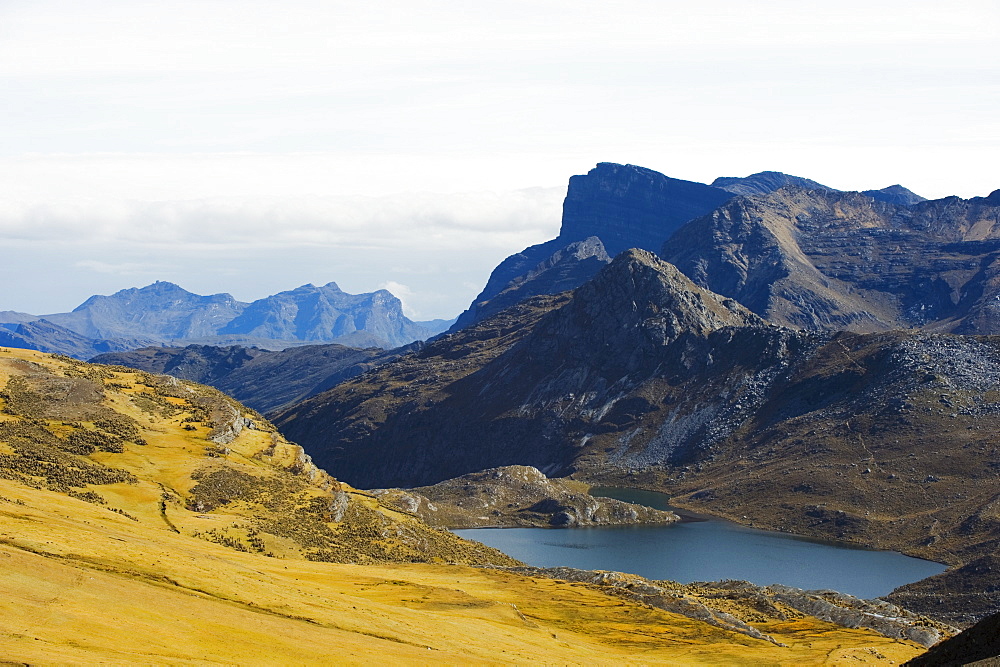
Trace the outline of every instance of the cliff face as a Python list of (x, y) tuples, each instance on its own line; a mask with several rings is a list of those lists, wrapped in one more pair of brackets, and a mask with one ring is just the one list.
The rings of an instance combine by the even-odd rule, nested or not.
[(665, 241), (684, 223), (710, 211), (732, 197), (731, 193), (711, 186), (668, 177), (655, 171), (632, 165), (600, 163), (586, 175), (571, 177), (563, 209), (562, 225), (559, 238), (567, 242), (595, 236), (601, 239), (608, 253), (612, 257), (629, 248), (639, 248), (657, 252)]
[[(657, 252), (665, 241), (685, 222), (710, 212), (733, 195), (725, 190), (698, 183), (671, 178), (647, 168), (609, 163), (600, 163), (585, 175), (571, 176), (564, 205), (560, 233), (556, 239), (530, 247), (504, 260), (492, 273), (486, 286), (450, 330), (457, 331), (473, 324), (509, 305), (517, 299), (534, 294), (552, 294), (577, 287), (592, 277), (613, 257), (626, 249), (637, 248)], [(558, 279), (550, 277), (557, 271), (547, 270), (559, 263)]]
[(996, 296), (1000, 293), (998, 278), (1000, 249), (1000, 208), (987, 197), (964, 200), (953, 197), (903, 206), (877, 201), (860, 193), (784, 188), (770, 194), (735, 198), (709, 215), (690, 222), (665, 244), (661, 254), (702, 286), (735, 299), (774, 323), (805, 329), (841, 329), (871, 331), (916, 327), (965, 333), (1000, 333)]

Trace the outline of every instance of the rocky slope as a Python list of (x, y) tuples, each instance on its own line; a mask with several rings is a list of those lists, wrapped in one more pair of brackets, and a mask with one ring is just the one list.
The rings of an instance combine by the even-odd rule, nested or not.
[[(668, 238), (664, 256), (692, 277), (699, 276), (699, 284), (733, 297), (736, 290), (724, 291), (723, 287), (739, 278), (752, 284), (740, 293), (743, 298), (767, 301), (771, 293), (761, 295), (757, 283), (773, 284), (804, 260), (795, 244), (798, 232), (783, 228), (774, 230), (768, 219), (788, 212), (770, 212), (768, 202), (761, 205), (768, 213), (749, 212), (748, 218), (769, 228), (750, 241), (744, 253), (721, 262), (705, 251), (715, 237), (726, 239), (724, 225), (697, 225), (676, 241), (673, 234), (693, 220), (725, 208), (734, 196), (767, 196), (785, 187), (816, 191), (816, 197), (854, 196), (860, 203), (860, 210), (838, 210), (834, 217), (848, 218), (857, 215), (862, 223), (854, 229), (868, 227), (866, 207), (876, 201), (904, 210), (926, 200), (899, 185), (857, 193), (843, 193), (805, 178), (769, 171), (742, 177), (721, 177), (708, 185), (675, 179), (641, 167), (600, 162), (590, 173), (570, 178), (559, 237), (510, 256), (497, 266), (485, 287), (450, 330), (459, 331), (531, 294), (552, 294), (577, 287), (598, 272), (605, 260), (593, 252), (580, 256), (577, 244), (590, 238), (598, 239), (609, 258), (631, 247), (660, 252)], [(784, 313), (776, 307), (776, 323), (799, 326), (820, 325), (835, 328), (860, 321), (884, 319), (884, 304), (849, 298), (849, 290), (830, 286), (831, 277), (816, 274), (816, 267), (806, 266), (803, 287), (784, 295), (784, 283), (774, 288), (775, 297), (793, 301), (799, 311), (818, 311), (815, 323), (803, 316), (781, 319)], [(824, 241), (832, 248), (853, 248), (845, 232)], [(762, 275), (732, 277), (753, 262), (763, 268)], [(556, 263), (564, 265), (558, 280), (537, 276)], [(700, 274), (710, 271), (721, 273), (710, 281)], [(920, 255), (924, 248), (910, 248), (911, 259)], [(910, 285), (915, 292), (925, 289), (923, 284)], [(752, 308), (760, 314), (768, 312), (766, 307)], [(783, 282), (795, 285), (793, 277)], [(736, 233), (753, 234), (740, 228)], [(763, 258), (753, 254), (765, 250)]]
[(184, 347), (149, 347), (127, 352), (107, 353), (90, 359), (94, 363), (125, 366), (154, 373), (171, 375), (179, 378), (213, 386), (252, 408), (264, 413), (284, 407), (326, 390), (347, 379), (400, 356), (407, 348), (390, 351), (374, 348), (359, 349), (336, 344), (299, 346), (278, 351), (232, 346), (191, 345)]
[[(700, 345), (711, 332), (733, 325), (762, 326), (764, 322), (731, 300), (722, 299), (698, 287), (650, 253), (636, 250), (622, 254), (572, 297), (536, 297), (468, 330), (441, 338), (415, 353), (299, 404), (274, 418), (285, 434), (306, 446), (321, 465), (340, 472), (359, 486), (384, 487), (433, 483), (470, 472), (511, 464), (532, 465), (547, 473), (566, 472), (580, 446), (589, 440), (586, 422), (626, 423), (649, 409), (645, 398), (636, 397), (617, 405), (632, 375), (645, 377), (667, 369), (686, 373), (685, 348)], [(695, 442), (699, 434), (693, 430), (687, 444)]]
[(470, 474), (429, 486), (410, 489), (385, 489), (371, 491), (381, 503), (414, 513), (430, 525), (452, 528), (495, 527), (572, 527), (602, 525), (665, 524), (679, 520), (676, 514), (607, 498), (596, 498), (587, 493), (588, 485), (570, 480), (548, 478), (535, 468), (527, 466), (507, 466)]
[(932, 667), (969, 665), (973, 664), (979, 667), (994, 667), (1000, 663), (1000, 614), (995, 614), (982, 620), (974, 626), (938, 644), (925, 653), (907, 662), (907, 667)]
[(1, 349), (0, 364), (0, 653), (10, 662), (83, 664), (114, 663), (245, 662), (251, 645), (254, 663), (271, 664), (363, 663), (375, 655), (390, 662), (513, 663), (614, 661), (623, 664), (687, 664), (808, 662), (874, 656), (882, 665), (919, 654), (922, 646), (802, 614), (775, 600), (737, 600), (706, 586), (697, 591), (664, 588), (659, 606), (624, 595), (621, 587), (497, 569), (473, 569), (460, 563), (514, 567), (518, 564), (498, 552), (425, 525), (411, 514), (385, 507), (377, 499), (328, 477), (257, 415), (209, 388), (131, 369), (92, 365), (30, 351)]
[(611, 261), (600, 239), (594, 236), (556, 249), (551, 255), (532, 267), (528, 265), (529, 260), (537, 256), (537, 249), (544, 247), (550, 249), (561, 245), (553, 242), (527, 249), (523, 252), (508, 258), (495, 269), (486, 287), (467, 310), (463, 312), (450, 329), (457, 331), (508, 308), (529, 297), (550, 294), (555, 294), (576, 288), (594, 276), (600, 269)]
[(954, 197), (905, 206), (875, 201), (863, 194), (787, 187), (768, 194), (737, 197), (709, 215), (686, 224), (663, 246), (662, 255), (702, 286), (735, 299), (772, 323), (799, 328), (874, 331), (913, 327), (963, 333), (1000, 333), (1000, 312), (995, 304), (1000, 291), (997, 263), (1000, 251), (1000, 192), (967, 201)]
[[(763, 527), (890, 548), (946, 562), (958, 568), (927, 583), (925, 594), (909, 596), (907, 604), (961, 625), (997, 608), (1000, 598), (989, 596), (990, 570), (970, 567), (1000, 546), (998, 450), (991, 434), (1000, 427), (1000, 339), (910, 332), (864, 334), (800, 332), (769, 325), (733, 301), (700, 289), (673, 267), (642, 251), (625, 253), (571, 295), (536, 298), (291, 408), (275, 418), (280, 428), (334, 473), (362, 487), (415, 486), (501, 465), (531, 465), (550, 475), (667, 491), (683, 506)], [(950, 607), (935, 602), (950, 585)], [(958, 579), (966, 583), (967, 592), (955, 593)]]

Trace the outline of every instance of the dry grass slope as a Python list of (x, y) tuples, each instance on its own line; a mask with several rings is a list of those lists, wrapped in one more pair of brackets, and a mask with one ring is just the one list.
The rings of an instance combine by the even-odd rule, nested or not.
[(99, 367), (28, 351), (0, 350), (0, 617), (0, 661), (36, 664), (369, 664), (374, 660), (404, 664), (588, 663), (643, 664), (760, 664), (899, 663), (923, 651), (915, 644), (833, 625), (802, 614), (751, 614), (754, 625), (786, 646), (782, 647), (608, 593), (599, 586), (468, 566), (514, 564), (507, 556), (426, 525), (328, 477), (256, 415), (212, 390), (123, 368)]

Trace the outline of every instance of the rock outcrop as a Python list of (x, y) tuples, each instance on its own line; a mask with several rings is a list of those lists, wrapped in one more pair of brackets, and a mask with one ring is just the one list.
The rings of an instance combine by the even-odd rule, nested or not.
[(451, 528), (502, 527), (573, 527), (603, 525), (666, 524), (680, 520), (676, 514), (607, 498), (597, 498), (587, 493), (587, 484), (559, 479), (550, 479), (535, 468), (528, 466), (507, 466), (469, 474), (430, 486), (410, 489), (386, 489), (372, 491), (381, 502), (415, 514), (430, 525)]

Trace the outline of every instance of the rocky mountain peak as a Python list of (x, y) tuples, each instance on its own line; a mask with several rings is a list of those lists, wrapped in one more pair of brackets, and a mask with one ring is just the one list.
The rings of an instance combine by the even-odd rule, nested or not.
[(599, 363), (629, 371), (647, 363), (659, 350), (686, 335), (703, 337), (715, 330), (729, 326), (753, 326), (765, 324), (762, 320), (732, 299), (726, 299), (697, 286), (674, 266), (641, 249), (631, 249), (619, 255), (593, 278), (575, 291), (571, 301), (540, 324), (537, 342), (542, 343), (549, 339), (562, 341), (560, 349), (550, 351), (555, 358), (572, 358), (579, 354), (577, 346), (592, 351), (606, 350), (615, 353)]
[(182, 300), (187, 300), (195, 298), (201, 298), (173, 283), (165, 281), (157, 281), (149, 285), (139, 288), (134, 287), (120, 290), (111, 295), (93, 295), (71, 312), (82, 312), (102, 304), (115, 302), (123, 304), (130, 304), (137, 301), (158, 300), (165, 298), (170, 298)]
[(809, 190), (834, 190), (829, 187), (812, 180), (775, 171), (762, 171), (746, 177), (720, 177), (715, 179), (711, 185), (714, 187), (723, 189), (733, 194), (742, 195), (766, 194), (787, 186), (800, 187)]
[(146, 337), (179, 338), (209, 335), (220, 325), (239, 314), (247, 306), (226, 293), (204, 296), (192, 293), (171, 282), (158, 281), (144, 287), (124, 289), (110, 295), (93, 295), (70, 313), (51, 314), (42, 316), (53, 323), (83, 336), (96, 339), (108, 339)]
[(878, 190), (867, 190), (862, 193), (871, 197), (877, 200), (892, 204), (904, 206), (910, 206), (926, 200), (926, 198), (919, 196), (903, 186), (897, 184)]
[[(602, 161), (586, 174), (571, 177), (563, 208), (562, 225), (558, 238), (528, 248), (507, 258), (495, 268), (483, 290), (452, 327), (452, 332), (469, 326), (527, 296), (576, 288), (595, 274), (610, 258), (627, 249), (637, 247), (655, 252), (685, 222), (710, 212), (733, 195), (726, 191), (703, 184), (671, 178), (650, 169)], [(595, 251), (596, 243), (603, 244), (602, 252)]]
[(762, 320), (732, 299), (724, 298), (698, 286), (674, 266), (662, 260), (652, 253), (641, 249), (631, 249), (617, 256), (609, 266), (577, 291), (574, 301), (602, 306), (608, 312), (619, 311), (623, 316), (631, 313), (635, 316), (661, 319), (668, 316), (684, 329), (703, 333), (726, 326), (746, 326), (763, 324)]

